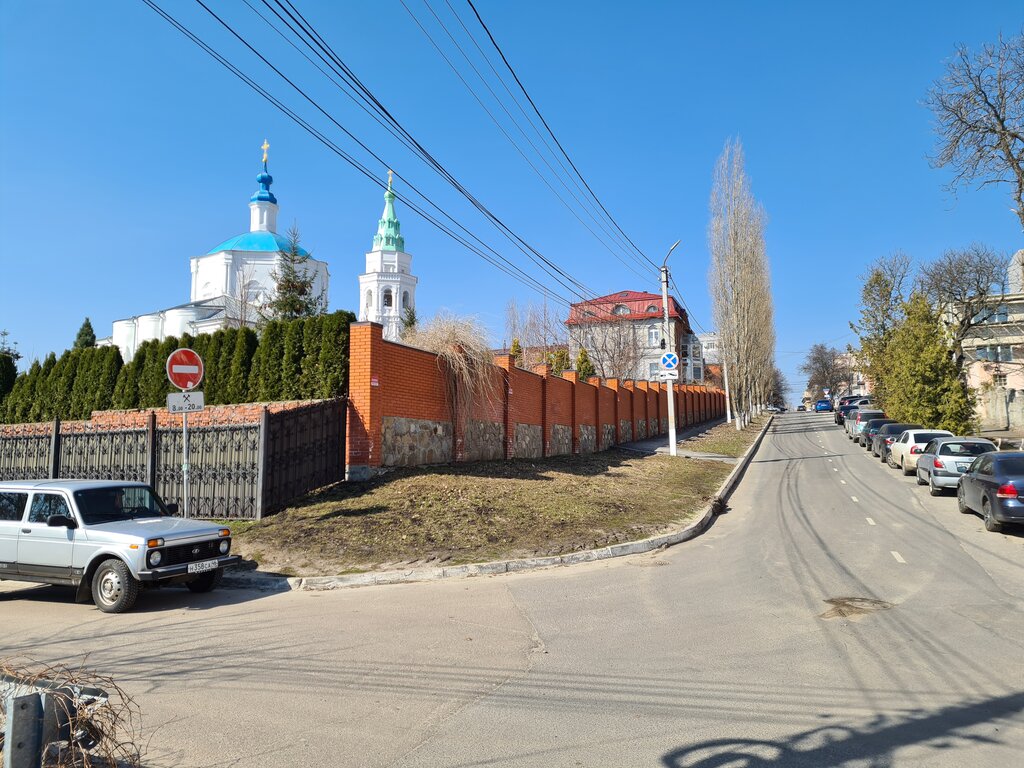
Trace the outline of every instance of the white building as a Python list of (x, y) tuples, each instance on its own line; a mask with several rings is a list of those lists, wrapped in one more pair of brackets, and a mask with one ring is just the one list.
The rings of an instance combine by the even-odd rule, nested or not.
[[(223, 242), (204, 255), (191, 258), (191, 290), (189, 302), (171, 308), (114, 321), (111, 336), (97, 341), (97, 345), (117, 345), (125, 362), (130, 361), (141, 343), (184, 334), (210, 333), (225, 327), (256, 326), (261, 311), (273, 297), (275, 289), (274, 275), (280, 268), (282, 250), (289, 250), (289, 239), (277, 232), (278, 203), (270, 189), (273, 179), (267, 170), (265, 142), (262, 172), (257, 177), (259, 188), (250, 199), (250, 229)], [(313, 279), (313, 294), (327, 296), (329, 276), (327, 263), (310, 258), (303, 267)]]
[(366, 272), (359, 276), (359, 321), (371, 321), (383, 325), (383, 338), (393, 341), (400, 340), (403, 318), (407, 310), (415, 310), (415, 291), (418, 279), (411, 274), (412, 255), (404, 251), (405, 244), (394, 209), (395, 195), (392, 190), (391, 172), (389, 171), (388, 187), (385, 193), (385, 206), (374, 237), (372, 250), (366, 254)]
[(721, 363), (719, 348), (720, 344), (719, 336), (717, 332), (712, 331), (700, 334), (698, 336), (703, 355), (703, 359), (706, 364), (713, 364), (717, 365)]

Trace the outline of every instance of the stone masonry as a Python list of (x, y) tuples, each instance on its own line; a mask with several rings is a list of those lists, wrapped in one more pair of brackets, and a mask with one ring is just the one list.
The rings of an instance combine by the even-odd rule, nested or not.
[(543, 440), (542, 427), (537, 425), (517, 423), (515, 427), (515, 439), (513, 449), (513, 458), (539, 458), (543, 456)]
[(426, 420), (391, 417), (383, 417), (383, 466), (410, 466), (451, 462), (452, 458), (453, 435), (451, 423)]

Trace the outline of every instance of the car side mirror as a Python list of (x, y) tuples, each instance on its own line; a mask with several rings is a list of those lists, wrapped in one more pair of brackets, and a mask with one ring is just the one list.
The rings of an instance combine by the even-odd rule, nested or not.
[(179, 512), (179, 505), (176, 503), (167, 503), (166, 507), (169, 513), (173, 516), (178, 516)]
[(70, 529), (76, 529), (78, 526), (77, 522), (71, 517), (64, 515), (50, 515), (47, 519), (47, 525), (50, 527), (64, 527)]

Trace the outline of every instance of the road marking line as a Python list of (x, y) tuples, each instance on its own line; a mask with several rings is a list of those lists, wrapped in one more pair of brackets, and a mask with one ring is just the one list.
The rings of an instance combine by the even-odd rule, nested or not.
[(856, 503), (859, 502), (859, 501), (856, 496), (851, 496), (852, 501)]
[(827, 460), (831, 463), (833, 460), (831, 459)]
[(833, 471), (838, 472), (838, 468), (833, 468)]
[(895, 560), (899, 563), (904, 564), (906, 563), (905, 559), (901, 556), (899, 552), (895, 551), (890, 551)]
[(874, 526), (876, 525), (875, 521), (871, 518), (867, 517), (865, 518), (869, 525)]
[[(846, 484), (848, 483), (844, 480), (841, 480), (841, 484)], [(836, 471), (838, 471), (837, 469)]]

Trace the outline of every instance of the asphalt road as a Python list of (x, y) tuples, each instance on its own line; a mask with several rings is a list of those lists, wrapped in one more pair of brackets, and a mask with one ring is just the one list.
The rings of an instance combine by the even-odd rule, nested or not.
[(0, 583), (0, 653), (47, 661), (81, 661), (117, 678), (140, 702), (151, 766), (659, 766), (667, 768), (834, 766), (1021, 766), (1024, 743), (1024, 531), (988, 534), (978, 517), (959, 515), (953, 496), (936, 499), (846, 440), (829, 415), (788, 414), (777, 418), (729, 505), (706, 535), (664, 552), (536, 573), (322, 593), (265, 594), (235, 589), (201, 596), (174, 589), (143, 595), (134, 613), (113, 617), (71, 602), (67, 590)]

